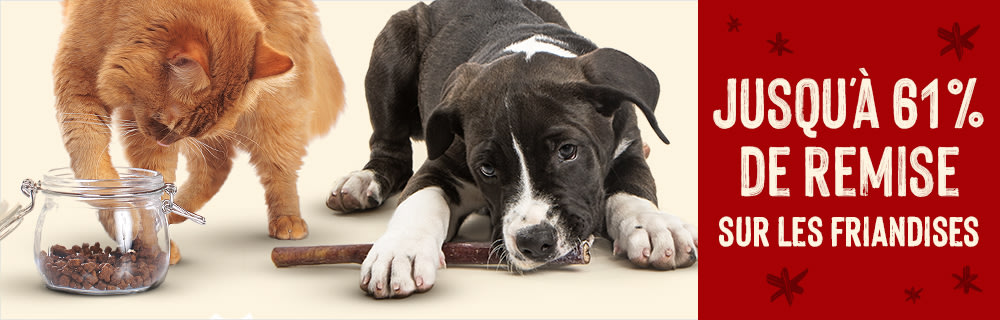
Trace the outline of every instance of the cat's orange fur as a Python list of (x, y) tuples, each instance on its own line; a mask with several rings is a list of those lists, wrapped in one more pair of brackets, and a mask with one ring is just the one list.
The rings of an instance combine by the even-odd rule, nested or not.
[[(236, 148), (247, 151), (264, 187), (269, 219), (268, 234), (279, 239), (301, 239), (307, 235), (307, 224), (301, 219), (296, 183), (308, 139), (328, 132), (344, 104), (342, 79), (321, 33), (314, 3), (304, 0), (69, 0), (64, 3), (65, 28), (54, 65), (57, 116), (75, 175), (82, 179), (117, 179), (107, 148), (111, 140), (112, 115), (117, 116), (128, 161), (132, 166), (160, 171), (168, 182), (174, 182), (179, 151), (185, 154), (190, 176), (180, 188), (177, 203), (190, 211), (197, 211), (217, 192), (229, 174)], [(181, 216), (171, 215), (171, 224), (185, 220)]]

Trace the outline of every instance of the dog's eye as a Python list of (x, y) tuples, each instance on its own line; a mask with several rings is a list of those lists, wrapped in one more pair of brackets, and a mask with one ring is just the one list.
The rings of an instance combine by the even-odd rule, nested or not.
[(563, 144), (558, 150), (559, 156), (563, 161), (567, 161), (575, 159), (577, 155), (577, 146), (572, 144)]
[(494, 177), (496, 173), (494, 168), (491, 164), (485, 163), (481, 165), (479, 169), (481, 174), (486, 177)]

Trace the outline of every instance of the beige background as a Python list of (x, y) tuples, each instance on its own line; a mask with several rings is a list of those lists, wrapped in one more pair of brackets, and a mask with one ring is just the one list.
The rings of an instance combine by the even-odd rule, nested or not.
[[(38, 212), (31, 214), (17, 231), (0, 243), (0, 318), (246, 318), (457, 318), (696, 318), (698, 267), (669, 272), (635, 269), (626, 260), (610, 257), (610, 242), (598, 241), (591, 264), (522, 274), (479, 268), (451, 268), (439, 271), (438, 284), (432, 291), (401, 300), (375, 301), (358, 289), (359, 266), (351, 265), (276, 269), (268, 258), (272, 246), (367, 243), (379, 237), (395, 205), (395, 198), (377, 211), (348, 215), (335, 215), (323, 205), (334, 178), (360, 168), (368, 157), (367, 139), (371, 131), (363, 94), (363, 80), (374, 38), (390, 15), (411, 5), (412, 1), (318, 1), (324, 33), (347, 84), (348, 108), (330, 135), (312, 142), (299, 181), (303, 217), (309, 222), (311, 235), (303, 241), (281, 241), (267, 238), (263, 191), (245, 153), (239, 156), (229, 180), (216, 197), (199, 212), (208, 218), (209, 225), (179, 224), (169, 230), (183, 252), (183, 263), (171, 268), (164, 285), (150, 292), (130, 296), (85, 297), (46, 290), (32, 260), (32, 241)], [(658, 144), (647, 125), (641, 124), (646, 140), (652, 143), (651, 165), (658, 183), (661, 208), (697, 226), (697, 4), (693, 1), (648, 1), (626, 2), (556, 1), (572, 28), (601, 45), (624, 50), (657, 72), (662, 88), (657, 115), (672, 144)], [(17, 190), (23, 178), (39, 179), (46, 170), (69, 164), (54, 118), (51, 67), (61, 25), (60, 5), (55, 1), (32, 2), (2, 1), (0, 71), (0, 195), (7, 201), (26, 202)], [(470, 239), (485, 239), (486, 221), (480, 219), (469, 221), (461, 234)], [(116, 165), (126, 165), (117, 141), (110, 148)], [(425, 157), (423, 144), (415, 145), (417, 164)], [(187, 177), (182, 166), (178, 178)]]

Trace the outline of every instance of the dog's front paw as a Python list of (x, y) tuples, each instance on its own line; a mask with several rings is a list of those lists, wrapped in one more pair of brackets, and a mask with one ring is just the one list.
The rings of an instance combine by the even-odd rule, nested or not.
[(282, 240), (297, 240), (304, 239), (308, 234), (308, 227), (305, 221), (300, 216), (277, 216), (269, 219), (268, 229), (270, 237)]
[(441, 250), (441, 245), (432, 240), (405, 237), (391, 238), (384, 237), (375, 242), (362, 264), (360, 288), (370, 295), (378, 299), (394, 297), (399, 298), (406, 297), (415, 292), (424, 292), (429, 290), (433, 287), (436, 277), (436, 270), (445, 266), (444, 254)]
[(375, 178), (375, 173), (371, 170), (364, 170), (354, 172), (337, 180), (335, 183), (326, 203), (329, 208), (344, 213), (373, 208), (380, 206), (386, 198), (381, 187)]
[(639, 266), (667, 270), (688, 267), (694, 264), (697, 260), (697, 229), (684, 222), (675, 216), (660, 212), (645, 212), (637, 214), (622, 222), (619, 238), (614, 241), (614, 255), (626, 255), (633, 263)]

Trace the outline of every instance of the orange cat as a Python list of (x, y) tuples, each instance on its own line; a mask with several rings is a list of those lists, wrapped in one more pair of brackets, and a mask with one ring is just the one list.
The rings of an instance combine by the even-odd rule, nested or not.
[[(314, 3), (304, 0), (69, 0), (64, 2), (66, 27), (62, 36), (54, 67), (57, 116), (75, 175), (82, 179), (117, 179), (107, 148), (111, 140), (112, 115), (117, 117), (127, 158), (132, 166), (160, 171), (167, 182), (174, 182), (179, 151), (186, 155), (190, 176), (178, 193), (177, 203), (190, 211), (197, 211), (217, 192), (229, 174), (236, 148), (247, 151), (264, 187), (269, 218), (268, 235), (280, 239), (303, 239), (308, 233), (306, 223), (301, 219), (296, 181), (309, 138), (327, 133), (343, 107), (343, 81), (321, 33)], [(170, 223), (185, 221), (183, 217), (170, 215)], [(172, 260), (180, 259), (174, 245)]]

